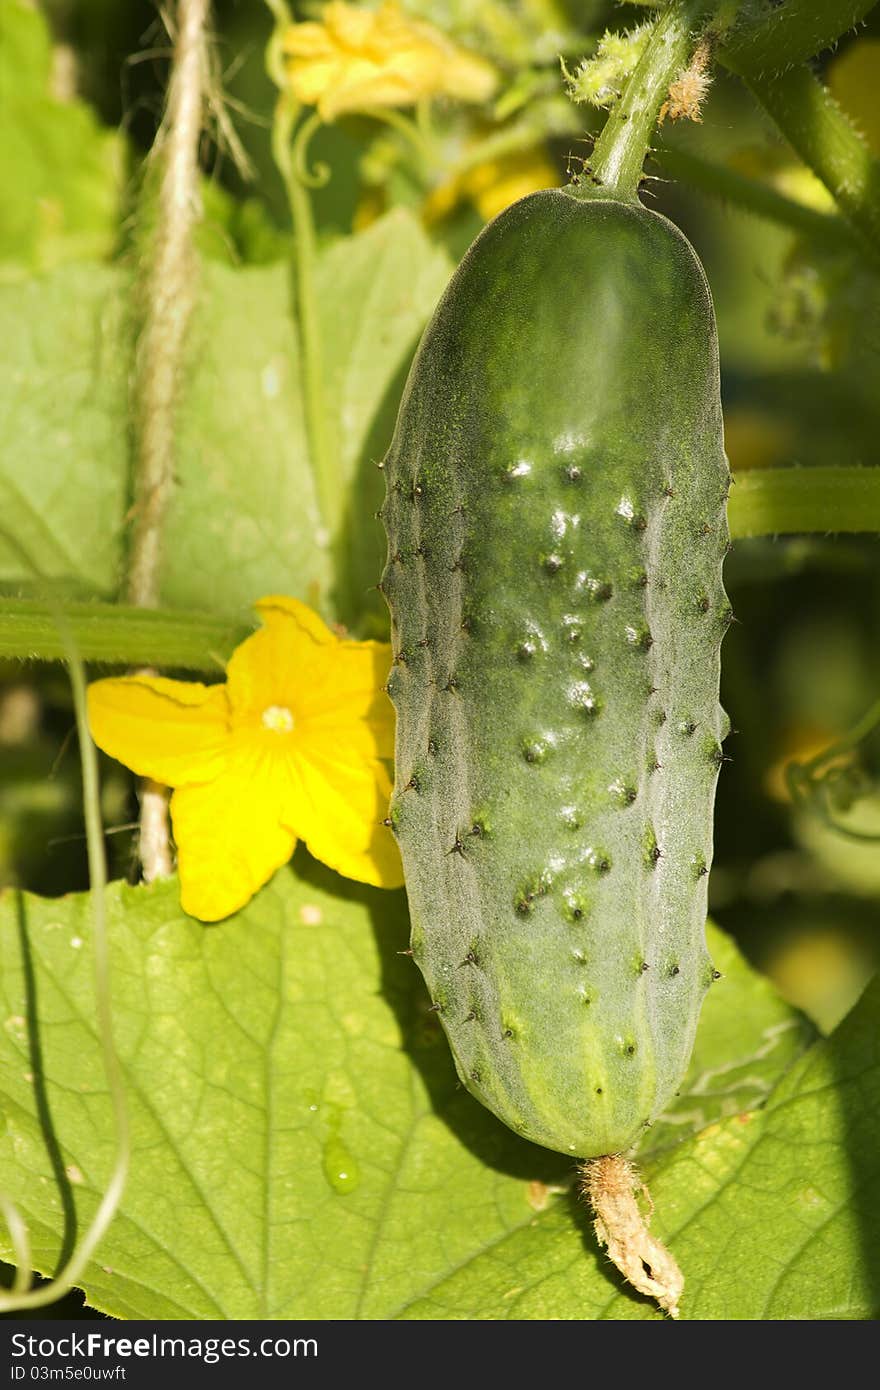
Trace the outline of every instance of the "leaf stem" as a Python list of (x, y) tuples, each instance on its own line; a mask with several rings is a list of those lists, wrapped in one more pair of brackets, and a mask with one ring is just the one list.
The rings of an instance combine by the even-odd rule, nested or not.
[(880, 533), (880, 467), (824, 466), (755, 469), (736, 474), (728, 505), (728, 512), (731, 536), (735, 539), (798, 533), (826, 534), (839, 532), (856, 533), (867, 532)]
[(691, 57), (695, 29), (704, 15), (714, 6), (707, 0), (675, 0), (659, 17), (637, 64), (627, 81), (621, 96), (612, 109), (595, 144), (591, 158), (582, 176), (566, 191), (585, 198), (608, 197), (636, 202), (646, 154), (650, 147), (658, 114), (673, 81), (687, 65)]
[[(730, 528), (735, 539), (793, 533), (880, 532), (880, 467), (828, 467), (755, 469), (738, 473), (729, 502)], [(117, 665), (150, 665), (219, 674), (235, 647), (253, 630), (252, 624), (198, 612), (149, 610), (112, 604), (64, 602), (64, 618), (84, 660)], [(51, 661), (65, 658), (65, 647), (57, 629), (56, 606), (38, 598), (4, 598), (0, 610), (0, 657)]]
[(65, 659), (66, 648), (57, 627), (56, 612), (60, 607), (82, 658), (86, 661), (126, 666), (151, 666), (219, 674), (234, 648), (253, 630), (252, 626), (202, 613), (143, 609), (112, 604), (88, 603), (68, 603), (53, 605), (39, 599), (3, 599), (0, 609), (0, 657), (47, 661)]

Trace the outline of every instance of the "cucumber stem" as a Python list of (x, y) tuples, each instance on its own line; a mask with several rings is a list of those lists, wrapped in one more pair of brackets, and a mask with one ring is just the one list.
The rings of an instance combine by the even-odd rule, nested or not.
[(642, 54), (596, 141), (591, 158), (577, 182), (568, 186), (568, 193), (587, 198), (605, 197), (635, 202), (642, 177), (644, 160), (650, 147), (658, 114), (672, 83), (687, 66), (692, 55), (695, 31), (704, 15), (716, 6), (708, 0), (676, 0), (659, 17)]
[[(65, 602), (54, 607), (36, 598), (4, 598), (0, 615), (0, 657), (48, 661), (65, 659), (64, 644), (59, 636), (55, 611), (60, 606), (82, 657), (88, 661), (119, 665), (149, 665), (220, 674), (233, 649), (253, 630), (251, 623), (204, 613), (140, 608), (97, 602)], [(762, 468), (737, 473), (728, 505), (731, 534), (735, 540), (783, 534), (880, 533), (880, 468), (848, 466)]]

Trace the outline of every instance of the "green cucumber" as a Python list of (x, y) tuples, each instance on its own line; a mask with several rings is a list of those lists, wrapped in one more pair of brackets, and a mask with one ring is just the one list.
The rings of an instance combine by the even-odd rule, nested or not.
[(388, 558), (380, 586), (391, 609), (394, 662), (388, 688), (397, 710), (396, 785), (389, 818), (402, 851), (412, 922), (412, 947), (467, 1088), (514, 1131), (549, 1148), (586, 1157), (625, 1151), (674, 1095), (688, 1063), (701, 1003), (714, 974), (704, 937), (714, 797), (727, 721), (719, 704), (720, 644), (732, 616), (722, 582), (729, 469), (724, 455), (714, 314), (704, 273), (688, 241), (670, 222), (633, 201), (587, 200), (553, 189), (525, 197), (487, 226), (464, 258), (425, 333), (411, 370), (385, 469)]

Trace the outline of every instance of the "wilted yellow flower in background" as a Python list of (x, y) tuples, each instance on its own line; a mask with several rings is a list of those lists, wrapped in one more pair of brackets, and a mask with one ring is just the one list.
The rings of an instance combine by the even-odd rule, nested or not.
[(494, 93), (499, 76), (488, 62), (458, 47), (437, 28), (404, 15), (394, 0), (388, 0), (377, 10), (367, 10), (339, 0), (332, 0), (324, 9), (321, 22), (307, 21), (294, 24), (287, 31), (283, 43), (290, 89), (300, 103), (316, 106), (323, 121), (333, 121), (341, 114), (412, 105), (423, 97), (443, 95), (469, 102), (484, 102)]
[(472, 202), (483, 219), (488, 221), (514, 202), (530, 193), (546, 188), (558, 187), (561, 181), (559, 169), (552, 162), (543, 146), (535, 146), (524, 151), (514, 152), (478, 164), (461, 174), (440, 184), (429, 196), (423, 207), (423, 219), (429, 225), (449, 215), (460, 202), (467, 200)]
[(103, 679), (88, 686), (88, 706), (91, 731), (97, 745), (139, 774), (174, 788), (171, 811), (184, 911), (209, 922), (235, 913), (289, 858), (301, 838), (315, 857), (347, 877), (386, 888), (402, 884), (401, 860), (390, 830), (383, 825), (392, 788), (385, 760), (393, 757), (394, 713), (383, 688), (392, 653), (387, 644), (338, 639), (313, 611), (293, 598), (267, 597), (254, 605), (264, 625), (237, 648), (228, 663), (226, 684), (213, 685), (139, 676)]

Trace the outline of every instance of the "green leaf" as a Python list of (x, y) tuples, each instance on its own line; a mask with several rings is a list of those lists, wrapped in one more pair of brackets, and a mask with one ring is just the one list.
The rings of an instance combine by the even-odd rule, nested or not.
[(15, 278), (29, 270), (43, 270), (72, 259), (107, 256), (112, 252), (117, 234), (125, 172), (125, 143), (121, 133), (103, 129), (90, 109), (77, 99), (60, 100), (49, 92), (52, 80), (51, 38), (45, 18), (36, 7), (21, 0), (5, 0), (0, 13), (0, 188), (0, 280)]
[[(133, 1122), (134, 1159), (123, 1205), (84, 1281), (89, 1303), (126, 1318), (557, 1318), (654, 1316), (652, 1306), (621, 1289), (594, 1245), (586, 1213), (570, 1192), (570, 1161), (518, 1139), (458, 1086), (447, 1046), (405, 947), (407, 926), (403, 896), (349, 885), (300, 854), (240, 915), (208, 929), (180, 914), (175, 881), (135, 889), (113, 884), (108, 894), (116, 1027)], [(94, 1032), (88, 896), (52, 901), (8, 894), (0, 902), (0, 1093), (6, 1126), (0, 1141), (0, 1185), (19, 1203), (32, 1229), (36, 1267), (45, 1273), (91, 1214), (112, 1161), (109, 1105)], [(651, 1162), (658, 1230), (671, 1235), (692, 1287), (705, 1300), (704, 1273), (724, 1254), (702, 1235), (708, 1221), (736, 1217), (734, 1176), (718, 1136), (733, 1134), (736, 1158), (766, 1118), (736, 1116), (701, 1131)], [(726, 1010), (722, 983), (707, 1010), (698, 1067), (711, 1067), (724, 1047), (741, 1060), (753, 1053), (763, 1089), (772, 1079), (767, 1037), (794, 1017), (715, 935), (712, 946), (732, 985)], [(715, 1299), (733, 1316), (754, 1297), (757, 1261), (776, 1273), (788, 1250), (774, 1236), (791, 1225), (783, 1182), (778, 1207), (761, 1215), (774, 1260), (763, 1249), (726, 1279)], [(822, 1118), (829, 1167), (816, 1189), (831, 1192), (847, 1164), (831, 1114)], [(794, 1191), (807, 1190), (793, 1175), (808, 1152), (801, 1143), (786, 1156)], [(813, 1207), (798, 1208), (798, 1239), (805, 1240)], [(715, 1210), (704, 1208), (709, 1181), (720, 1189)], [(710, 1146), (721, 1146), (704, 1172), (694, 1171)]]
[[(162, 598), (167, 605), (246, 617), (255, 598), (275, 592), (294, 594), (333, 613), (330, 539), (319, 511), (304, 425), (295, 324), (291, 315), (290, 272), (285, 263), (239, 269), (205, 261), (180, 396), (176, 484), (166, 519)], [(0, 505), (5, 523), (48, 576), (65, 580), (84, 595), (113, 596), (119, 589), (129, 497), (129, 380), (133, 348), (129, 317), (130, 279), (119, 271), (69, 266), (51, 276), (0, 289)], [(416, 340), (449, 273), (449, 264), (410, 215), (396, 211), (360, 235), (336, 243), (319, 263), (318, 295), (325, 322), (329, 412), (351, 499), (341, 549), (351, 556), (355, 608), (363, 608), (381, 567), (380, 529), (373, 518), (380, 475), (372, 466), (388, 445), (401, 386)], [(21, 561), (0, 544), (0, 578), (21, 579)]]
[[(110, 596), (118, 586), (122, 553), (123, 521), (128, 504), (127, 380), (129, 352), (119, 274), (107, 268), (75, 265), (46, 277), (0, 287), (0, 513), (3, 528), (14, 536), (48, 577), (64, 578), (75, 591)], [(22, 559), (5, 546), (0, 532), (0, 578), (21, 579)]]
[[(421, 332), (453, 269), (445, 252), (431, 246), (418, 222), (402, 209), (394, 210), (357, 237), (340, 240), (327, 249), (320, 262), (317, 280), (325, 372), (325, 390), (331, 413), (331, 437), (350, 488), (348, 508), (339, 549), (347, 558), (351, 609), (361, 608), (381, 573), (386, 547), (384, 532), (373, 516), (385, 496), (378, 465), (390, 443), (406, 373)], [(385, 618), (384, 604), (377, 596), (372, 607)]]

